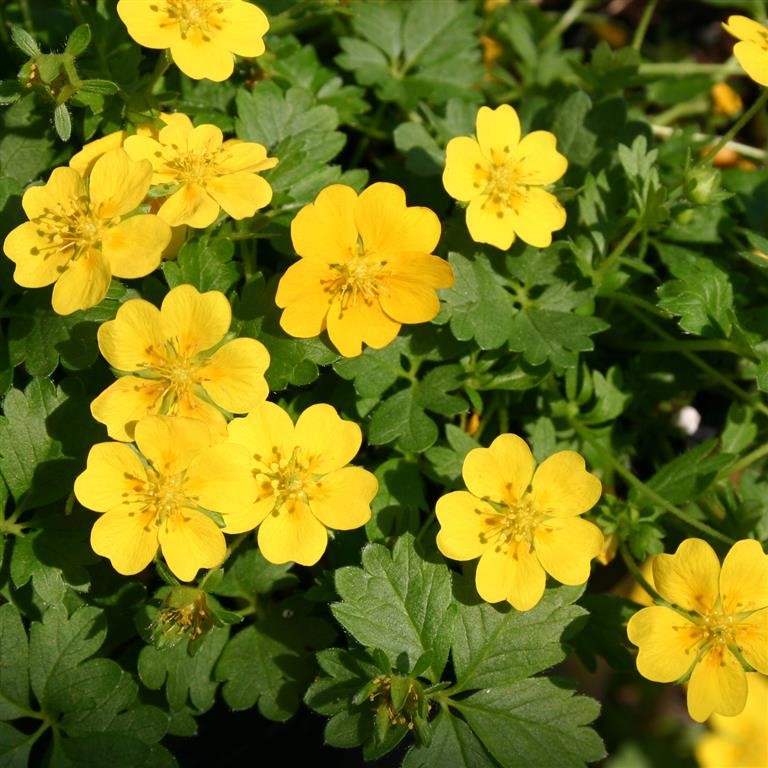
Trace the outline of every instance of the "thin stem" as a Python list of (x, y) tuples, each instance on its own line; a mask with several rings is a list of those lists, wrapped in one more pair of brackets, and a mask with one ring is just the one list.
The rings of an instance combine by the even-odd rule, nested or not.
[(756, 462), (768, 456), (768, 443), (765, 443), (734, 463), (720, 471), (716, 477), (716, 482), (723, 480), (735, 473), (742, 471)]
[(602, 278), (619, 260), (626, 250), (643, 229), (643, 224), (642, 219), (638, 219), (626, 233), (624, 236), (600, 265), (597, 270), (597, 274), (598, 278)]
[[(723, 148), (732, 150), (743, 156), (762, 161), (766, 159), (766, 151), (753, 146), (734, 141), (729, 141)], [(665, 139), (671, 137), (676, 129), (670, 126), (661, 124), (652, 124), (651, 129), (654, 136)], [(710, 142), (718, 137), (712, 136), (704, 133), (696, 132), (691, 137), (693, 141), (700, 142)], [(656, 117), (659, 122), (664, 122), (660, 119), (664, 115), (660, 115)]]
[(644, 9), (633, 38), (631, 47), (638, 52), (640, 51), (651, 20), (657, 4), (657, 0), (650, 0), (646, 5)]
[(624, 562), (632, 576), (638, 583), (648, 594), (652, 598), (656, 601), (666, 604), (669, 602), (663, 599), (643, 575), (641, 570), (637, 563), (632, 556), (625, 542), (621, 540), (619, 544), (620, 553)]
[(717, 351), (730, 353), (743, 356), (742, 352), (735, 347), (730, 341), (723, 339), (703, 339), (659, 341), (635, 341), (627, 339), (612, 340), (612, 344), (621, 348), (642, 351)]
[(558, 19), (556, 23), (551, 27), (540, 41), (540, 46), (544, 47), (567, 30), (592, 3), (591, 0), (575, 0), (570, 6)]
[(154, 69), (144, 88), (145, 93), (149, 95), (153, 93), (155, 87), (168, 69), (171, 63), (170, 51), (166, 49), (161, 52)]
[(648, 62), (640, 64), (639, 71), (640, 76), (679, 76), (709, 74), (724, 76), (741, 73), (743, 72), (733, 56), (725, 62), (718, 64), (704, 64), (691, 61), (679, 62)]
[(570, 422), (573, 429), (601, 455), (627, 483), (648, 499), (687, 525), (711, 537), (728, 544), (734, 544), (733, 540), (710, 526), (692, 517), (660, 495), (638, 478), (621, 463), (610, 451), (606, 450), (600, 442), (596, 440), (590, 431), (575, 418), (571, 418)]
[(29, 0), (19, 0), (19, 4), (22, 15), (24, 21), (24, 25), (27, 31), (34, 36), (34, 28), (33, 19), (29, 2)]

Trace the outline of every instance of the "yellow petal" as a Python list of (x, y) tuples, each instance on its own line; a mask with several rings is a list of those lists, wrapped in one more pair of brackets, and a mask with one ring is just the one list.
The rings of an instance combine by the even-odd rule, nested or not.
[(264, 375), (270, 360), (269, 354), (263, 344), (251, 338), (238, 338), (224, 344), (197, 370), (195, 377), (216, 405), (232, 413), (246, 413), (267, 398), (269, 391)]
[(223, 140), (223, 135), (221, 129), (212, 124), (202, 124), (194, 127), (187, 135), (188, 150), (195, 155), (203, 157), (208, 157), (216, 154), (222, 146)]
[(163, 252), (171, 238), (171, 228), (157, 216), (147, 214), (133, 216), (108, 229), (104, 234), (102, 245), (104, 256), (109, 262), (115, 276), (129, 279), (146, 276), (159, 266)]
[(657, 590), (662, 597), (684, 609), (704, 614), (711, 611), (718, 597), (720, 566), (717, 556), (711, 546), (702, 539), (690, 538), (682, 542), (674, 555), (661, 554), (656, 557), (653, 564), (654, 582)]
[(226, 526), (222, 529), (225, 533), (236, 534), (253, 530), (274, 510), (278, 498), (274, 495), (260, 498), (255, 497), (251, 499), (251, 503), (240, 511), (228, 515), (225, 519)]
[(476, 496), (490, 499), (497, 502), (518, 503), (522, 498), (531, 480), (534, 464), (533, 456), (526, 442), (517, 435), (503, 434), (494, 439), (489, 448), (477, 448), (470, 451), (464, 460), (462, 475), (469, 491)]
[(143, 47), (160, 49), (169, 47), (180, 38), (180, 26), (178, 20), (169, 16), (164, 3), (159, 3), (154, 0), (119, 0), (117, 7), (118, 14), (126, 26), (131, 37)]
[(53, 170), (46, 184), (34, 186), (27, 189), (22, 198), (22, 207), (29, 219), (34, 219), (43, 215), (48, 211), (58, 211), (61, 205), (65, 211), (73, 210), (77, 201), (86, 195), (85, 184), (81, 175), (72, 168), (60, 167)]
[(431, 321), (438, 313), (440, 304), (434, 288), (450, 287), (454, 281), (453, 271), (449, 263), (435, 256), (416, 253), (409, 253), (396, 255), (387, 265), (393, 271), (383, 282), (383, 290), (380, 296), (381, 306), (390, 317), (400, 323), (417, 323)]
[(564, 209), (555, 197), (547, 191), (535, 187), (527, 188), (517, 197), (515, 214), (513, 218), (513, 227), (519, 237), (525, 242), (535, 247), (542, 248), (548, 247), (552, 241), (552, 233), (563, 228), (566, 221), (566, 214)]
[(243, 172), (253, 173), (267, 170), (277, 165), (279, 159), (267, 156), (267, 149), (259, 143), (231, 139), (224, 142), (221, 151), (217, 157), (216, 166), (217, 172), (222, 175)]
[(127, 137), (123, 144), (123, 148), (130, 158), (135, 161), (148, 160), (152, 166), (155, 173), (153, 174), (152, 183), (156, 184), (161, 182), (157, 177), (157, 171), (165, 167), (166, 163), (163, 146), (153, 137), (136, 134)]
[(95, 523), (92, 529), (90, 538), (91, 546), (95, 553), (108, 558), (117, 572), (123, 575), (132, 575), (140, 572), (151, 562), (157, 550), (158, 542), (158, 533), (153, 521), (154, 512), (131, 512), (120, 509), (109, 512), (101, 516)]
[(485, 179), (490, 170), (489, 161), (484, 157), (476, 140), (469, 137), (464, 136), (451, 139), (446, 146), (446, 163), (442, 178), (443, 184), (446, 191), (450, 196), (459, 201), (468, 201), (480, 194), (485, 187)]
[(733, 615), (768, 607), (768, 558), (759, 542), (754, 540), (743, 540), (735, 543), (724, 559), (719, 581), (719, 590), (724, 613)]
[(696, 659), (697, 649), (705, 634), (686, 618), (670, 608), (659, 606), (652, 606), (640, 610), (630, 618), (627, 628), (629, 640), (639, 647), (637, 662), (637, 669), (643, 677), (658, 682), (674, 682), (687, 673)]
[(272, 189), (268, 182), (259, 175), (252, 173), (239, 172), (207, 180), (205, 187), (207, 192), (225, 212), (233, 218), (239, 220), (253, 216), (256, 211), (268, 205), (272, 198)]
[(475, 242), (491, 244), (502, 250), (508, 250), (515, 239), (515, 227), (513, 219), (508, 211), (501, 210), (491, 204), (489, 196), (485, 194), (481, 195), (471, 200), (466, 211), (466, 224), (471, 237)]
[(135, 502), (135, 490), (146, 481), (146, 473), (140, 459), (132, 448), (123, 444), (108, 442), (95, 444), (89, 451), (86, 469), (76, 479), (74, 485), (75, 496), (82, 506), (97, 512), (105, 512), (115, 509), (122, 509), (127, 512), (134, 512), (143, 507), (143, 502)]
[(68, 165), (84, 177), (89, 175), (97, 159), (110, 150), (120, 148), (123, 144), (127, 136), (125, 131), (119, 130), (111, 133), (87, 144), (78, 152), (70, 158)]
[(768, 676), (768, 608), (756, 611), (749, 616), (734, 625), (734, 635), (736, 643), (745, 660), (760, 673)]
[(57, 280), (69, 262), (72, 255), (72, 250), (58, 251), (49, 247), (49, 241), (38, 234), (39, 228), (35, 222), (25, 222), (14, 229), (6, 236), (3, 246), (4, 254), (16, 264), (14, 279), (17, 284), (26, 287), (35, 288), (49, 285)]
[(517, 183), (525, 185), (545, 185), (554, 183), (561, 178), (566, 171), (568, 166), (567, 159), (556, 151), (556, 137), (548, 131), (535, 131), (526, 135), (511, 155), (509, 162), (515, 165), (516, 174), (515, 179)]
[(558, 581), (568, 585), (577, 585), (585, 583), (589, 577), (591, 560), (600, 553), (603, 541), (603, 534), (596, 525), (578, 517), (570, 518), (551, 518), (537, 527), (534, 536), (536, 554), (545, 571)]
[(519, 119), (516, 112), (511, 106), (505, 104), (493, 109), (484, 106), (479, 109), (476, 121), (476, 130), (478, 142), (482, 153), (490, 160), (494, 160), (495, 156), (509, 153), (515, 149), (520, 139), (521, 129)]
[(258, 545), (265, 559), (274, 564), (281, 564), (293, 561), (306, 566), (314, 565), (322, 556), (327, 545), (327, 532), (325, 527), (312, 513), (308, 506), (300, 501), (292, 504), (283, 506), (265, 518), (258, 529)]
[(108, 435), (115, 440), (127, 442), (133, 440), (136, 423), (145, 416), (159, 413), (160, 406), (168, 382), (141, 378), (132, 376), (124, 376), (117, 380), (91, 402), (91, 412), (94, 419), (107, 426)]
[(330, 307), (332, 296), (322, 283), (334, 280), (336, 273), (323, 263), (312, 259), (301, 259), (289, 267), (280, 279), (275, 300), (278, 307), (284, 308), (279, 324), (289, 335), (299, 338), (310, 338), (318, 335), (326, 328), (326, 317)]
[(530, 550), (527, 542), (520, 542), (501, 549), (489, 547), (481, 555), (476, 574), (476, 584), (479, 595), (487, 602), (498, 602), (505, 599), (516, 609), (520, 611), (530, 610), (540, 601), (544, 591), (546, 579), (545, 573), (534, 554)]
[(309, 503), (312, 513), (327, 527), (339, 530), (350, 530), (364, 525), (372, 518), (370, 505), (378, 490), (378, 481), (372, 473), (360, 467), (343, 467), (324, 476), (312, 488)]
[(54, 286), (52, 298), (53, 309), (60, 315), (68, 315), (75, 311), (90, 308), (100, 303), (107, 293), (111, 279), (111, 272), (109, 265), (100, 252), (93, 251), (81, 254), (78, 259), (71, 262), (68, 268), (62, 274)]
[(736, 43), (734, 47), (733, 52), (736, 58), (749, 77), (759, 84), (764, 86), (768, 85), (768, 50), (763, 46), (750, 41)]
[(738, 715), (745, 706), (747, 694), (747, 684), (745, 672), (738, 661), (726, 647), (715, 643), (700, 659), (693, 670), (688, 686), (687, 701), (688, 711), (691, 717), (698, 722), (703, 722), (714, 712), (728, 716)]
[(243, 2), (225, 4), (221, 13), (221, 29), (216, 37), (216, 41), (226, 49), (238, 55), (246, 57), (254, 57), (263, 54), (265, 50), (263, 39), (269, 28), (269, 21), (263, 11), (255, 5)]
[(197, 182), (184, 185), (164, 202), (156, 214), (172, 227), (184, 224), (196, 228), (205, 228), (214, 222), (219, 215), (220, 207)]
[(562, 451), (554, 454), (545, 460), (537, 469), (533, 477), (531, 497), (535, 508), (540, 514), (556, 517), (569, 517), (579, 515), (591, 509), (598, 501), (602, 493), (602, 485), (599, 479), (587, 471), (583, 457), (572, 451)]
[(437, 537), (437, 546), (441, 553), (447, 557), (461, 561), (470, 560), (480, 556), (489, 547), (488, 534), (496, 528), (495, 522), (497, 515), (491, 506), (465, 491), (456, 491), (443, 495), (438, 499), (435, 510), (441, 527)]
[(361, 428), (355, 422), (342, 419), (331, 405), (320, 403), (311, 406), (302, 412), (296, 422), (293, 439), (301, 452), (301, 459), (310, 469), (312, 473), (321, 475), (339, 469), (349, 463), (359, 451), (362, 440)]
[(429, 254), (435, 249), (440, 238), (441, 228), (439, 219), (434, 212), (427, 208), (418, 206), (407, 207), (405, 193), (402, 188), (395, 184), (380, 182), (372, 185), (362, 192), (355, 205), (354, 216), (356, 226), (366, 250), (377, 254), (394, 254), (402, 252), (413, 252)]
[(259, 468), (265, 469), (274, 461), (290, 457), (295, 444), (293, 438), (294, 427), (291, 418), (284, 410), (274, 403), (264, 402), (254, 408), (246, 417), (233, 419), (228, 425), (229, 441), (246, 447)]
[(134, 429), (136, 446), (157, 472), (165, 476), (177, 474), (186, 469), (198, 454), (213, 443), (215, 439), (210, 429), (204, 422), (178, 416), (170, 417), (153, 415), (140, 420)]
[(318, 259), (330, 264), (347, 261), (357, 250), (357, 242), (358, 234), (354, 219), (354, 210), (358, 195), (350, 186), (334, 184), (322, 190), (313, 203), (303, 207), (291, 222), (291, 236), (294, 248), (299, 255), (306, 258)]
[(178, 353), (187, 357), (191, 357), (214, 346), (220, 342), (229, 329), (231, 321), (231, 307), (225, 295), (219, 291), (198, 292), (192, 285), (182, 284), (171, 290), (164, 299), (161, 306), (161, 321), (163, 334), (166, 339), (172, 340)]
[(163, 411), (167, 415), (185, 417), (204, 422), (218, 438), (225, 439), (227, 432), (227, 420), (218, 408), (190, 391), (186, 391), (170, 403), (168, 409)]
[(741, 15), (731, 15), (723, 26), (728, 33), (741, 40), (747, 40), (756, 43), (760, 43), (765, 41), (767, 32), (766, 27), (754, 20)]
[(401, 325), (387, 316), (377, 302), (368, 303), (361, 298), (350, 302), (348, 307), (342, 310), (340, 301), (337, 295), (329, 308), (326, 322), (329, 338), (344, 357), (355, 357), (361, 353), (363, 342), (376, 349), (382, 348), (388, 344), (396, 337)]
[(190, 35), (185, 39), (181, 39), (171, 44), (170, 49), (173, 60), (182, 72), (191, 78), (199, 80), (205, 78), (218, 82), (224, 81), (232, 75), (234, 68), (234, 60), (232, 55), (226, 48), (214, 41), (207, 42), (196, 36)]
[(192, 581), (200, 568), (213, 568), (222, 562), (226, 554), (226, 545), (224, 536), (215, 523), (203, 514), (189, 509), (170, 514), (159, 528), (158, 537), (162, 552), (168, 566), (177, 578), (183, 581)]
[(97, 215), (103, 218), (109, 218), (125, 215), (135, 210), (143, 201), (149, 189), (152, 176), (152, 165), (147, 161), (133, 161), (122, 148), (109, 150), (96, 161), (91, 172), (89, 183), (89, 192), (92, 205)]
[(132, 299), (120, 306), (114, 320), (103, 323), (99, 328), (97, 335), (99, 350), (112, 367), (121, 371), (139, 371), (164, 365), (166, 360), (165, 347), (166, 340), (162, 333), (159, 310), (151, 303), (142, 299)]

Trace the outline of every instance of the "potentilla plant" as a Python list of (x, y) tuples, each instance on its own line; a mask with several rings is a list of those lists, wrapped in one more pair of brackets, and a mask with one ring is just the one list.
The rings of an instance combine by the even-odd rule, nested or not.
[(0, 226), (3, 245), (0, 341), (0, 765), (137, 768), (271, 761), (434, 768), (575, 768), (589, 764), (742, 768), (768, 765), (765, 721), (768, 664), (768, 311), (768, 171), (765, 166), (768, 36), (765, 17), (719, 16), (718, 4), (578, 3), (441, 0), (326, 1), (240, 0), (14, 0), (0, 7)]

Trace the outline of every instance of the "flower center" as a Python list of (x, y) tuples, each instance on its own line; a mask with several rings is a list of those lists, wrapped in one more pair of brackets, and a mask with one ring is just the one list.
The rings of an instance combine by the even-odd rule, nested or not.
[(216, 157), (212, 154), (203, 154), (192, 152), (180, 152), (176, 145), (170, 145), (177, 152), (167, 163), (168, 168), (175, 173), (179, 184), (202, 183), (211, 175), (215, 175), (214, 168)]
[[(166, 11), (170, 24), (178, 24), (182, 39), (193, 36), (209, 41), (214, 33), (221, 31), (223, 7), (222, 3), (215, 0), (166, 0)], [(150, 10), (159, 10), (158, 4), (152, 4)]]
[(275, 496), (275, 503), (273, 514), (277, 515), (283, 506), (290, 513), (296, 504), (308, 502), (313, 490), (318, 484), (313, 475), (300, 447), (294, 447), (290, 455), (286, 457), (276, 445), (272, 447), (272, 456), (265, 460), (258, 456), (254, 457), (257, 461), (266, 465), (265, 469), (258, 470), (255, 474), (260, 481), (260, 500)]
[(508, 502), (499, 504), (491, 501), (486, 501), (496, 510), (493, 515), (489, 515), (485, 509), (482, 513), (487, 516), (485, 522), (489, 529), (488, 533), (484, 535), (484, 543), (495, 541), (495, 551), (501, 551), (511, 545), (523, 542), (531, 545), (535, 531), (541, 522), (544, 516), (535, 509), (528, 495), (524, 495), (518, 503)]
[(321, 281), (324, 290), (334, 296), (340, 296), (341, 312), (343, 313), (349, 306), (353, 305), (359, 300), (369, 305), (376, 301), (384, 287), (381, 281), (390, 273), (386, 269), (387, 261), (372, 253), (366, 251), (360, 238), (356, 250), (347, 261), (330, 265), (336, 274), (333, 278)]
[(732, 616), (724, 613), (720, 609), (715, 609), (701, 616), (700, 624), (704, 633), (704, 644), (730, 645), (734, 645), (734, 621)]
[(158, 380), (164, 384), (160, 414), (175, 415), (179, 412), (179, 403), (187, 399), (194, 389), (204, 381), (198, 374), (199, 369), (207, 362), (198, 355), (187, 354), (181, 349), (178, 340), (168, 340), (164, 347), (149, 346), (145, 349), (146, 357), (139, 367), (138, 372), (151, 379)]
[(144, 505), (140, 512), (129, 512), (131, 516), (140, 514), (146, 531), (152, 525), (159, 527), (174, 517), (183, 514), (183, 509), (197, 509), (197, 504), (195, 499), (188, 497), (184, 491), (185, 471), (174, 475), (164, 475), (148, 465), (145, 477), (132, 476), (133, 486), (133, 495), (126, 493), (126, 504), (133, 504), (138, 501)]

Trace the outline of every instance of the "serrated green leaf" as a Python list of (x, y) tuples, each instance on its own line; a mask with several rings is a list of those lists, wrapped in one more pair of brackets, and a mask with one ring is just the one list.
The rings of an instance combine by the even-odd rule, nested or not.
[(410, 387), (391, 396), (377, 407), (373, 414), (368, 430), (368, 441), (374, 445), (386, 444), (395, 441), (402, 450), (419, 452), (428, 448), (437, 440), (438, 432), (435, 422), (427, 416), (422, 406), (417, 400), (415, 387)]
[(267, 594), (277, 589), (284, 589), (295, 585), (298, 580), (295, 574), (291, 573), (292, 564), (275, 565), (267, 561), (256, 547), (255, 542), (249, 547), (243, 544), (227, 562), (227, 567), (223, 572), (213, 573), (206, 579), (206, 590), (212, 594), (227, 597), (238, 597), (251, 600), (257, 595)]
[(752, 444), (757, 434), (757, 425), (753, 422), (754, 410), (751, 406), (733, 401), (729, 407), (726, 417), (725, 425), (720, 438), (720, 450), (724, 453), (737, 455)]
[(163, 262), (162, 269), (170, 288), (183, 284), (191, 284), (200, 291), (218, 290), (227, 293), (237, 281), (240, 275), (240, 267), (232, 261), (234, 254), (234, 243), (226, 239), (195, 240), (186, 243), (179, 253), (176, 260)]
[(20, 181), (26, 184), (35, 179), (49, 167), (54, 154), (54, 143), (48, 116), (43, 118), (36, 106), (35, 96), (31, 94), (22, 98), (7, 109), (0, 111), (0, 167), (3, 171), (3, 175)]
[(418, 526), (419, 512), (427, 509), (423, 477), (416, 464), (405, 459), (395, 458), (387, 461), (377, 467), (374, 473), (379, 483), (379, 490), (372, 504), (373, 518), (365, 527), (370, 540), (383, 540), (390, 536), (401, 534)]
[(521, 765), (531, 768), (584, 768), (587, 763), (601, 759), (606, 754), (603, 744), (596, 732), (587, 726), (598, 714), (599, 706), (595, 700), (580, 696), (574, 696), (572, 692), (559, 686), (550, 678), (531, 678), (506, 686), (480, 690), (455, 704), (471, 728), (494, 758), (505, 768), (517, 768)]
[(353, 381), (355, 391), (363, 398), (379, 398), (402, 374), (401, 356), (405, 353), (405, 339), (398, 338), (382, 349), (366, 348), (360, 356), (353, 358), (343, 358), (334, 363), (333, 367), (335, 372), (344, 379)]
[(27, 635), (17, 608), (9, 603), (0, 606), (0, 720), (10, 720), (25, 716), (29, 710), (28, 651)]
[(342, 601), (331, 606), (334, 616), (363, 646), (379, 648), (385, 652), (393, 668), (407, 673), (425, 652), (432, 651), (434, 660), (427, 676), (434, 682), (438, 681), (447, 660), (452, 627), (456, 611), (451, 594), (450, 574), (444, 563), (434, 563), (423, 559), (415, 550), (412, 536), (404, 535), (399, 538), (391, 552), (383, 545), (369, 544), (363, 551), (362, 568), (346, 567), (336, 571), (335, 584)]

